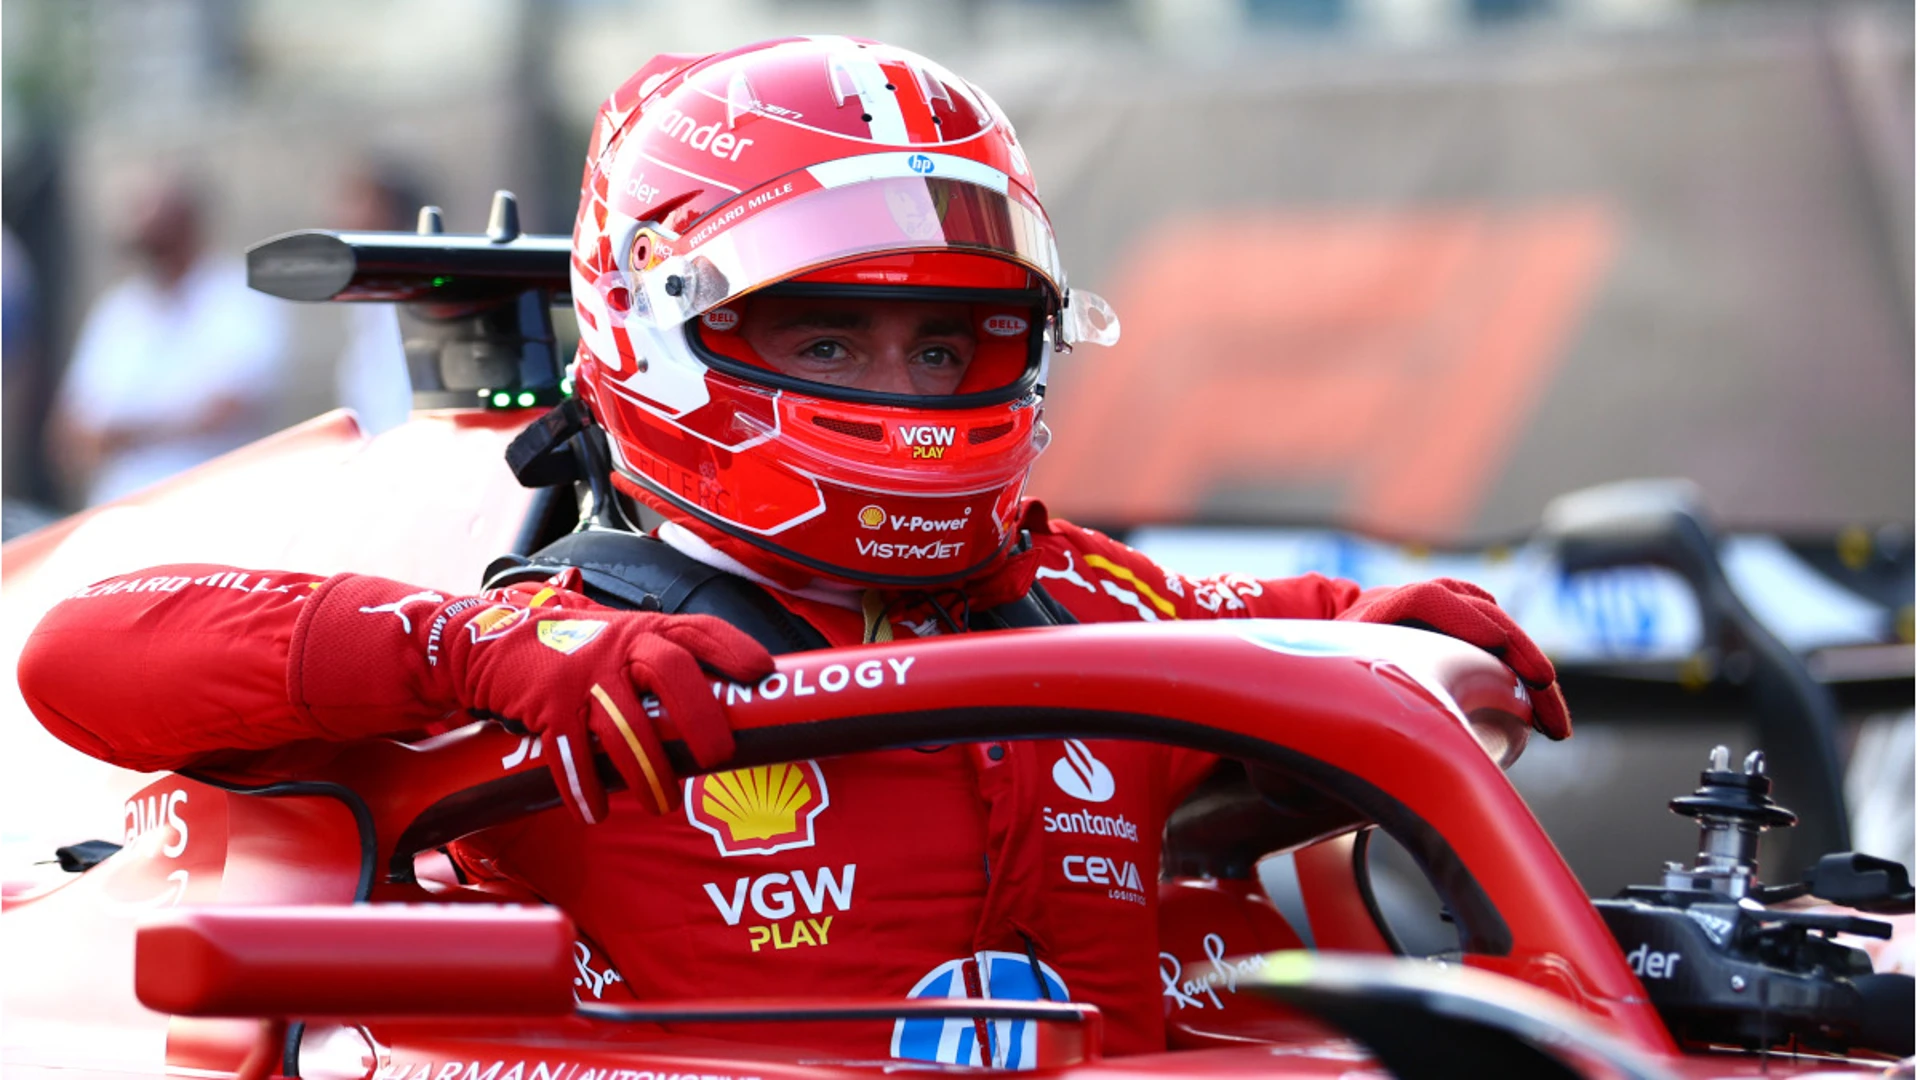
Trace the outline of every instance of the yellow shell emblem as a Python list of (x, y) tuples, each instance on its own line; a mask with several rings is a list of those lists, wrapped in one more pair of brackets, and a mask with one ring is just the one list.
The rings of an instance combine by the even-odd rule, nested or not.
[(887, 514), (881, 506), (871, 504), (864, 507), (859, 513), (858, 518), (861, 525), (869, 529), (878, 529), (885, 523)]
[(806, 769), (799, 766), (784, 764), (750, 768), (712, 775), (702, 782), (702, 810), (705, 815), (724, 824), (733, 842), (765, 839), (794, 832), (798, 827), (798, 814), (814, 800)]

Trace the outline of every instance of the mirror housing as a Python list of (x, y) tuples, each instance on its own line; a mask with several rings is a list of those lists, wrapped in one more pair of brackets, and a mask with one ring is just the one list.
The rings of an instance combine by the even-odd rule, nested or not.
[(145, 916), (136, 931), (134, 991), (142, 1004), (161, 1013), (191, 1017), (346, 1018), (461, 1016), (553, 1016), (573, 1013), (574, 927), (558, 909), (496, 905), (351, 905), (176, 908)]

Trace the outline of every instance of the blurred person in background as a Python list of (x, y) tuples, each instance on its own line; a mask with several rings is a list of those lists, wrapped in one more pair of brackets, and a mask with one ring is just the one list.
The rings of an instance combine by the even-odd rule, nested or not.
[(208, 252), (205, 241), (205, 194), (198, 184), (182, 174), (169, 174), (152, 182), (138, 199), (126, 236), (139, 269), (100, 297), (87, 316), (57, 400), (51, 440), (54, 460), (91, 506), (112, 501), (259, 438), (269, 431), (288, 338), (284, 313), (274, 301), (247, 288), (242, 262)]
[[(10, 229), (0, 230), (0, 386), (4, 387), (4, 422), (8, 431), (18, 432), (30, 428), (28, 417), (37, 384), (43, 377), (36, 311), (39, 298), (36, 272), (26, 248)], [(10, 494), (0, 506), (0, 539), (10, 539), (15, 535), (42, 526), (53, 518), (45, 508)], [(8, 454), (14, 451), (13, 443), (8, 445)]]
[[(19, 379), (27, 376), (32, 366), (33, 353), (35, 278), (32, 264), (24, 247), (10, 229), (0, 230), (0, 364), (4, 364), (0, 371), (11, 389)], [(7, 419), (13, 420), (13, 396), (9, 393)]]
[[(396, 310), (391, 304), (342, 304), (347, 322), (347, 340), (335, 372), (339, 405), (355, 410), (363, 432), (372, 435), (396, 427), (407, 419), (411, 409), (411, 389)], [(412, 230), (415, 214), (425, 200), (413, 176), (393, 160), (368, 156), (348, 174), (339, 194), (338, 227), (345, 231)]]

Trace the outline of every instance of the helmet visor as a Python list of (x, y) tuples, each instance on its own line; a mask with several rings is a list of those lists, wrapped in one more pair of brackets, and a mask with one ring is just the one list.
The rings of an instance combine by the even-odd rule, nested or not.
[(995, 187), (953, 178), (914, 175), (865, 178), (828, 187), (820, 183), (818, 167), (787, 177), (715, 211), (682, 238), (654, 245), (645, 266), (632, 266), (635, 304), (632, 313), (666, 328), (677, 325), (751, 291), (835, 263), (883, 252), (952, 250), (996, 255), (1026, 266), (1044, 278), (1057, 298), (1061, 293), (1059, 260), (1051, 227), (1037, 206), (1014, 186)]
[[(1039, 367), (1041, 336), (1035, 325), (1040, 316), (1038, 297), (1009, 296), (982, 290), (950, 289), (881, 289), (827, 285), (773, 287), (710, 309), (689, 326), (689, 340), (707, 363), (763, 385), (789, 388), (832, 400), (852, 400), (909, 407), (975, 407), (987, 399), (1002, 400), (1029, 392)], [(882, 299), (873, 293), (906, 292), (908, 298)]]

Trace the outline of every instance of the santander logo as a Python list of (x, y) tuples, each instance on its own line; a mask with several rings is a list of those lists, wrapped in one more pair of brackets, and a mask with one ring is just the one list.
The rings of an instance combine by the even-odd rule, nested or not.
[(1053, 778), (1062, 791), (1071, 797), (1089, 802), (1100, 803), (1110, 800), (1115, 793), (1115, 783), (1111, 772), (1106, 765), (1097, 759), (1082, 740), (1065, 740), (1065, 756), (1055, 762), (1052, 772)]

